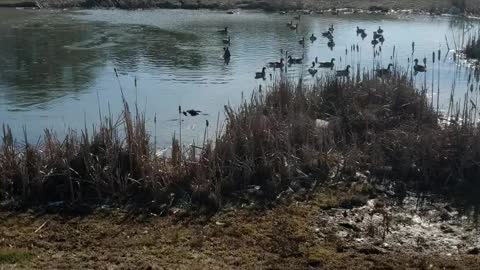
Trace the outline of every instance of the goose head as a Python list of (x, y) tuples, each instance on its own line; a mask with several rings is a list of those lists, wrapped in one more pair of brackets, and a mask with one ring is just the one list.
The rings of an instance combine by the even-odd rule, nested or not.
[(347, 66), (345, 70), (348, 72), (351, 67), (352, 66), (348, 65)]
[(414, 60), (415, 64), (418, 64), (418, 61), (420, 60), (416, 59)]
[(335, 58), (332, 58), (331, 61), (332, 64), (335, 60)]

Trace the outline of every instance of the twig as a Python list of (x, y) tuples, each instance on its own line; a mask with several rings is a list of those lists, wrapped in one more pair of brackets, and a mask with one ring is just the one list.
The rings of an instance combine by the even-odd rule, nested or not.
[(45, 222), (34, 231), (34, 233), (37, 233), (47, 224), (48, 220), (45, 221)]

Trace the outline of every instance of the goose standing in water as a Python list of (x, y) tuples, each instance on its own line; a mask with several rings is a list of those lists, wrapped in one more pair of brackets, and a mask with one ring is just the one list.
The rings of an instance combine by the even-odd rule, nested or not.
[(332, 58), (330, 62), (321, 62), (319, 63), (319, 67), (326, 68), (333, 68), (334, 66), (334, 64), (335, 58)]
[(317, 72), (318, 70), (314, 68), (315, 66), (315, 62), (312, 62), (312, 66), (308, 69), (308, 71), (313, 77)]
[(377, 33), (382, 34), (384, 32), (383, 29), (381, 29), (380, 25), (377, 31)]
[(345, 70), (342, 70), (336, 71), (336, 76), (339, 77), (348, 77), (350, 73), (349, 69), (350, 69), (351, 66), (349, 65), (348, 64)]
[(231, 54), (228, 47), (226, 47), (225, 49), (224, 47), (224, 52), (223, 56), (224, 60), (229, 61), (231, 56)]
[(416, 59), (414, 60), (415, 64), (414, 67), (414, 71), (418, 73), (419, 72), (426, 72), (426, 66), (420, 65), (418, 65), (418, 61), (420, 60)]
[(393, 67), (393, 64), (390, 63), (386, 69), (385, 68), (376, 70), (376, 74), (378, 77), (382, 77), (388, 75), (392, 74), (391, 73), (391, 67)]
[(229, 35), (227, 39), (223, 39), (223, 44), (227, 44), (226, 45), (228, 44), (229, 46), (230, 42), (231, 39)]
[(313, 42), (317, 40), (317, 37), (312, 33), (311, 37), (310, 35), (310, 40)]
[(222, 30), (216, 31), (219, 33), (224, 34), (228, 34), (228, 27), (226, 27)]
[(255, 75), (255, 79), (265, 79), (266, 69), (266, 67), (263, 67), (261, 72), (256, 72)]

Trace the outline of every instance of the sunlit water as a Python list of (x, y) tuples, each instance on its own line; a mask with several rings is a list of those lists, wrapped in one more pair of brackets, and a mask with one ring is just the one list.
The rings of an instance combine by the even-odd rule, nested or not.
[[(211, 11), (164, 10), (134, 11), (109, 10), (67, 11), (32, 11), (0, 9), (0, 123), (9, 124), (20, 139), (25, 126), (30, 138), (37, 138), (47, 127), (62, 135), (69, 128), (77, 129), (98, 123), (99, 113), (117, 115), (122, 107), (121, 88), (130, 102), (137, 102), (140, 109), (146, 111), (152, 133), (156, 133), (159, 145), (168, 145), (174, 132), (178, 132), (178, 107), (200, 110), (206, 114), (195, 117), (184, 117), (183, 141), (202, 141), (206, 119), (215, 126), (219, 114), (223, 115), (224, 104), (236, 105), (259, 85), (270, 84), (270, 73), (274, 79), (280, 70), (267, 70), (267, 81), (255, 80), (253, 75), (269, 62), (280, 60), (282, 49), (297, 57), (305, 56), (304, 64), (288, 69), (288, 76), (298, 78), (303, 75), (307, 84), (316, 80), (306, 71), (316, 56), (322, 62), (335, 57), (337, 70), (351, 64), (354, 69), (371, 70), (374, 65), (388, 66), (395, 45), (397, 65), (407, 69), (413, 58), (427, 58), (428, 74), (418, 74), (415, 79), (422, 86), (426, 77), (426, 84), (431, 88), (432, 72), (432, 52), (442, 51), (440, 66), (436, 60), (434, 71), (435, 89), (433, 100), (436, 100), (438, 74), (440, 70), (440, 109), (446, 109), (454, 80), (456, 84), (456, 99), (463, 98), (467, 86), (468, 72), (453, 61), (451, 53), (447, 55), (446, 36), (452, 49), (462, 41), (462, 24), (452, 22), (452, 18), (402, 15), (382, 16), (334, 16), (314, 15), (302, 17), (297, 32), (289, 30), (285, 24), (293, 18), (289, 16), (244, 11), (234, 15)], [(381, 47), (382, 53), (374, 60), (371, 42), (372, 32), (382, 25), (386, 41)], [(227, 66), (222, 59), (225, 36), (216, 32), (227, 25), (230, 29), (232, 58)], [(336, 46), (331, 51), (327, 46), (327, 39), (320, 36), (332, 23), (335, 27), (334, 36)], [(356, 25), (367, 29), (368, 36), (364, 41), (355, 34)], [(297, 41), (303, 36), (307, 37), (305, 49)], [(318, 37), (313, 44), (307, 39), (312, 32)], [(358, 45), (360, 52), (351, 52), (351, 45)], [(333, 71), (326, 69), (319, 72), (316, 77)], [(415, 41), (415, 52), (412, 57), (412, 41)], [(156, 131), (152, 122), (155, 116), (157, 120)], [(115, 76), (114, 68), (118, 71), (119, 79)], [(476, 31), (473, 27), (466, 35)]]

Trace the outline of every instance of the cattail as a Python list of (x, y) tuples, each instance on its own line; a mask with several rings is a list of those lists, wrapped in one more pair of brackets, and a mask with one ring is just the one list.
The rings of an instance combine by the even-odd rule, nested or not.
[(180, 115), (182, 113), (180, 104), (178, 107), (178, 111)]
[(114, 71), (117, 78), (119, 77), (118, 74), (116, 67), (115, 69), (114, 67)]
[(435, 58), (436, 60), (435, 53), (436, 52), (433, 52), (432, 55), (432, 62), (435, 63)]
[(440, 63), (441, 57), (441, 51), (439, 48), (438, 53), (438, 60)]
[(209, 121), (207, 119), (206, 121), (206, 127), (210, 126), (209, 125)]
[(423, 61), (424, 65), (428, 64), (427, 63), (427, 58), (425, 57), (424, 56)]

